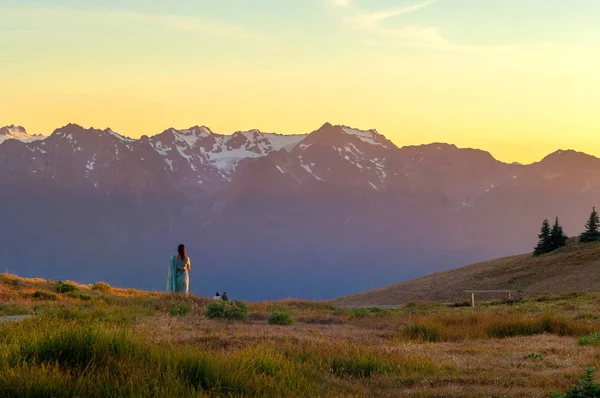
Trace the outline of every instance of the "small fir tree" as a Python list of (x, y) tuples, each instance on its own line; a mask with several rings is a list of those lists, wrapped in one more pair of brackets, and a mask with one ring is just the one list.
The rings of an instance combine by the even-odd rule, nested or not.
[(593, 242), (600, 241), (600, 219), (594, 207), (592, 212), (585, 226), (586, 230), (580, 236), (580, 242)]
[(557, 216), (551, 231), (550, 235), (551, 249), (556, 250), (567, 245), (568, 236), (564, 232), (562, 227), (559, 223), (558, 217)]
[(548, 220), (546, 218), (543, 222), (540, 233), (538, 236), (539, 240), (537, 245), (534, 250), (534, 256), (538, 256), (552, 251), (552, 247), (550, 237), (551, 231)]

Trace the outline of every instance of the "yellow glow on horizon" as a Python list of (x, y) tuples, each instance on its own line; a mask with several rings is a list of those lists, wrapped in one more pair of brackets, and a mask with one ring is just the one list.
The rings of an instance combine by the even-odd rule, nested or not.
[(598, 58), (587, 64), (557, 59), (550, 69), (540, 69), (546, 58), (536, 58), (536, 54), (518, 54), (514, 59), (446, 56), (441, 64), (435, 55), (414, 57), (409, 60), (384, 56), (358, 60), (353, 64), (276, 68), (204, 68), (200, 70), (180, 65), (172, 69), (164, 63), (118, 73), (88, 68), (80, 74), (65, 65), (65, 69), (55, 68), (44, 75), (19, 76), (4, 83), (4, 94), (0, 96), (0, 124), (21, 124), (31, 132), (49, 134), (54, 129), (71, 122), (98, 128), (110, 127), (119, 132), (133, 137), (156, 134), (169, 127), (182, 128), (200, 124), (224, 134), (255, 128), (268, 132), (305, 133), (312, 131), (327, 121), (362, 128), (375, 128), (399, 146), (443, 142), (488, 150), (500, 161), (534, 162), (556, 149), (576, 149), (600, 156), (600, 114), (596, 108), (600, 82), (585, 79), (596, 71)]

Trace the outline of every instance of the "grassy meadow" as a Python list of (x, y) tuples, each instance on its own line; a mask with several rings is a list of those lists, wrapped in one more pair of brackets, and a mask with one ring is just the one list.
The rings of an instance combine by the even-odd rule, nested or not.
[(476, 308), (455, 304), (413, 303), (397, 310), (366, 309), (344, 310), (327, 303), (290, 300), (275, 302), (246, 303), (247, 307), (228, 318), (207, 299), (113, 288), (103, 283), (90, 286), (31, 279), (2, 274), (0, 278), (0, 316), (33, 315), (21, 321), (0, 323), (0, 396), (104, 397), (129, 396), (175, 397), (232, 396), (336, 396), (544, 397), (577, 384), (587, 368), (600, 366), (600, 293), (577, 293), (524, 300), (487, 302)]

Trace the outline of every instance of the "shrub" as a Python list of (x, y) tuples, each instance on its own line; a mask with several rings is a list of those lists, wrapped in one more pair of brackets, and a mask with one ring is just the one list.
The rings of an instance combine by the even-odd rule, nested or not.
[(32, 298), (36, 300), (57, 300), (58, 296), (54, 293), (45, 291), (37, 291), (32, 294)]
[(585, 374), (577, 385), (573, 386), (566, 391), (564, 395), (560, 393), (555, 393), (550, 396), (556, 398), (593, 398), (600, 397), (600, 385), (594, 381), (594, 377), (595, 369), (591, 368), (585, 370)]
[(176, 304), (170, 308), (170, 314), (173, 316), (184, 316), (188, 314), (190, 310), (188, 306), (185, 304), (183, 304), (179, 303), (181, 304)]
[(108, 283), (104, 282), (97, 282), (92, 286), (92, 290), (98, 290), (96, 291), (106, 292), (110, 290), (111, 288), (111, 287)]
[(524, 354), (524, 359), (528, 359), (541, 360), (543, 359), (543, 354), (541, 353), (532, 352), (525, 355)]
[(600, 346), (600, 333), (595, 333), (595, 334), (584, 336), (579, 337), (578, 340), (578, 344), (582, 346)]
[(289, 312), (281, 311), (273, 311), (270, 315), (268, 321), (269, 325), (290, 325), (294, 323), (294, 321), (290, 313)]
[(234, 320), (244, 320), (248, 318), (248, 310), (246, 305), (242, 302), (238, 300), (230, 301), (225, 302), (225, 307), (223, 315), (224, 318)]
[(85, 301), (89, 301), (92, 299), (91, 295), (83, 293), (80, 293), (82, 292), (75, 290), (77, 291), (71, 291), (66, 294), (68, 296), (75, 299), (79, 299)]
[(223, 316), (224, 311), (225, 307), (224, 303), (209, 303), (208, 306), (207, 311), (205, 315), (209, 318), (211, 319), (222, 318)]
[(77, 287), (73, 285), (68, 283), (58, 282), (56, 286), (56, 291), (59, 293), (67, 293), (75, 291), (79, 290), (78, 289)]
[(206, 316), (211, 319), (216, 319), (218, 318), (232, 320), (244, 320), (248, 318), (248, 310), (246, 305), (242, 302), (238, 300), (232, 301), (225, 301), (218, 303), (210, 303), (206, 312)]

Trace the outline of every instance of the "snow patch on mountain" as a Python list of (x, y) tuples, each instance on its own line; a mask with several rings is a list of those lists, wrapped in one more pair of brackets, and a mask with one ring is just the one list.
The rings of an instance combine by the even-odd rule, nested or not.
[(382, 139), (384, 137), (375, 130), (362, 130), (349, 127), (343, 125), (342, 130), (345, 134), (351, 135), (356, 137), (362, 141), (368, 143), (372, 145), (385, 146), (385, 145), (377, 141)]
[(307, 137), (307, 135), (285, 135), (269, 133), (263, 134), (270, 142), (274, 151), (284, 150), (290, 153), (301, 141)]
[(25, 128), (19, 126), (11, 125), (0, 128), (0, 144), (7, 140), (11, 139), (15, 139), (22, 142), (27, 143), (43, 140), (45, 137), (41, 135), (33, 135), (26, 132)]
[(320, 181), (323, 181), (323, 179), (317, 176), (312, 169), (312, 166), (314, 166), (314, 163), (310, 165), (302, 164), (301, 163), (301, 167), (302, 167), (310, 174), (316, 179)]
[(184, 142), (191, 148), (195, 146), (199, 139), (206, 137), (212, 134), (207, 128), (202, 127), (193, 128), (184, 130), (177, 130), (173, 129), (172, 131), (176, 141)]
[(94, 170), (95, 165), (96, 161), (96, 154), (94, 153), (92, 160), (88, 160), (86, 166), (87, 170), (91, 171)]
[(135, 140), (121, 135), (117, 133), (110, 129), (108, 129), (108, 133), (121, 141), (122, 141), (127, 144), (130, 143), (135, 142)]

